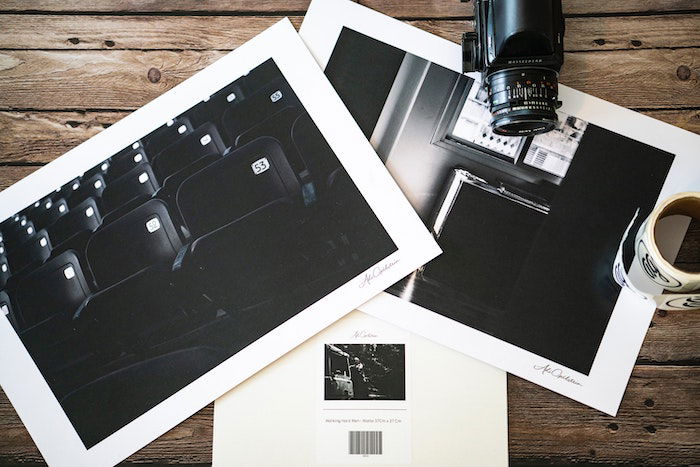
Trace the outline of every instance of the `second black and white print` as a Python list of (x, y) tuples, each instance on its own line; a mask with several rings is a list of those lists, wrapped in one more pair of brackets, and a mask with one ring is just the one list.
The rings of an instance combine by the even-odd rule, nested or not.
[[(585, 375), (589, 374), (620, 291), (610, 273), (621, 234), (638, 206), (644, 217), (653, 208), (675, 156), (570, 115), (561, 112), (559, 126), (553, 132), (532, 138), (511, 138), (495, 135), (489, 128), (489, 113), (478, 81), (350, 28), (342, 27), (324, 71), (416, 211), (438, 239), (444, 254), (389, 290), (392, 294)], [(370, 77), (363, 74), (370, 65), (374, 71)]]
[[(477, 76), (462, 74), (463, 58), (461, 46), (347, 0), (312, 1), (299, 33), (395, 180), (440, 244), (443, 254), (359, 309), (612, 415), (616, 414), (654, 308), (614, 283), (612, 268), (619, 241), (636, 210), (643, 219), (659, 200), (696, 186), (698, 136), (561, 85), (558, 129), (542, 137), (509, 140), (492, 134)], [(679, 239), (686, 228), (678, 224)]]

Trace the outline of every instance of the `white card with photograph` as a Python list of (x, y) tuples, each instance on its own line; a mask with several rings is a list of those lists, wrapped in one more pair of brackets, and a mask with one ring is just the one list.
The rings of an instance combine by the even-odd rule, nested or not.
[(506, 374), (502, 371), (365, 313), (355, 311), (329, 327), (217, 400), (214, 407), (213, 463), (214, 467), (235, 466), (284, 466), (429, 465), (452, 466), (474, 465), (508, 466)]
[(287, 18), (129, 116), (0, 193), (0, 264), (0, 307), (7, 318), (0, 320), (0, 383), (49, 465), (114, 465), (441, 252), (435, 242), (380, 161)]
[[(700, 136), (560, 85), (559, 125), (550, 133), (527, 138), (505, 138), (491, 133), (478, 74), (462, 74), (462, 47), (347, 0), (317, 0), (312, 3), (299, 33), (412, 205), (437, 238), (443, 254), (360, 309), (605, 412), (616, 414), (655, 307), (616, 285), (612, 272), (615, 254), (627, 226), (638, 208), (643, 220), (659, 201), (679, 191), (698, 189)], [(668, 258), (674, 259), (688, 225), (688, 219), (675, 223), (675, 244)]]
[[(318, 464), (409, 464), (411, 460), (411, 427), (414, 414), (411, 408), (413, 374), (412, 346), (409, 332), (363, 314), (364, 322), (360, 319), (343, 321), (344, 326), (336, 326), (323, 332), (324, 343), (315, 347), (316, 374), (325, 376), (316, 380), (316, 447)], [(349, 329), (350, 322), (356, 325)]]

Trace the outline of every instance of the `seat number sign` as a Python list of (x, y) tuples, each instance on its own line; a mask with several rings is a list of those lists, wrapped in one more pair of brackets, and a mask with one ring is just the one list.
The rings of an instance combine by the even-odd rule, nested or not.
[(270, 164), (267, 158), (265, 157), (264, 157), (257, 160), (251, 164), (251, 168), (254, 174), (257, 175), (261, 174), (266, 171), (270, 168)]

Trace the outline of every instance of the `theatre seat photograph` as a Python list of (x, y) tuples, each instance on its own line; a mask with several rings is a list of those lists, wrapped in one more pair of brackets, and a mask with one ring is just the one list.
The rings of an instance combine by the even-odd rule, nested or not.
[(398, 249), (343, 167), (272, 58), (194, 106), (63, 185), (42, 196), (0, 224), (0, 311), (10, 322), (86, 447), (90, 448), (295, 315)]

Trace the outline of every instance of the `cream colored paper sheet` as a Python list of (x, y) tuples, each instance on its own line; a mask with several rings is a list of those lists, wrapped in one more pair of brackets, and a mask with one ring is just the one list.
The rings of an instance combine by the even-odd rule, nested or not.
[[(507, 413), (505, 373), (419, 336), (408, 332), (356, 310), (215, 401), (213, 466), (302, 466), (374, 464), (428, 466), (507, 466)], [(325, 344), (383, 343), (400, 341), (405, 345), (406, 384), (405, 400), (354, 400), (328, 401), (324, 395), (324, 351)], [(372, 424), (371, 430), (383, 432), (384, 453), (380, 455), (348, 455), (347, 431), (366, 429), (362, 421)], [(332, 441), (332, 430), (346, 430), (343, 440)], [(393, 453), (389, 452), (392, 428), (396, 434)], [(391, 427), (391, 419), (404, 425), (398, 429)], [(381, 398), (381, 388), (369, 391)], [(344, 411), (328, 410), (328, 406), (344, 408)], [(332, 426), (331, 419), (345, 427)], [(330, 447), (337, 448), (338, 453), (328, 452)], [(408, 432), (408, 443), (401, 439)], [(390, 454), (401, 458), (387, 459)]]

